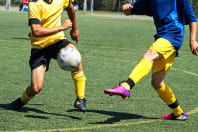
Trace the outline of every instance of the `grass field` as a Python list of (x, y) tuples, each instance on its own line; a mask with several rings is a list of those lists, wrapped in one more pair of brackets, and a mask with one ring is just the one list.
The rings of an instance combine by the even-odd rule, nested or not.
[[(75, 99), (74, 86), (69, 72), (62, 71), (58, 66), (55, 60), (51, 60), (50, 70), (46, 73), (44, 86), (42, 91), (20, 111), (10, 111), (5, 109), (7, 104), (19, 97), (30, 82), (30, 70), (28, 62), (30, 54), (30, 41), (28, 37), (29, 30), (27, 19), (27, 13), (19, 12), (11, 12), (1, 11), (0, 14), (0, 132), (8, 131), (17, 132), (63, 132), (67, 131), (84, 132), (187, 132), (198, 132), (198, 79), (198, 58), (192, 55), (189, 49), (189, 45), (188, 40), (189, 36), (188, 27), (186, 27), (186, 34), (183, 46), (180, 51), (180, 57), (177, 58), (174, 65), (166, 77), (166, 82), (173, 90), (182, 107), (189, 115), (189, 119), (185, 121), (170, 121), (161, 119), (162, 115), (172, 111), (162, 102), (150, 84), (151, 73), (138, 83), (131, 92), (131, 97), (127, 100), (123, 100), (119, 97), (115, 96), (111, 97), (104, 94), (103, 90), (118, 85), (119, 81), (127, 79), (130, 72), (140, 59), (143, 54), (153, 41), (153, 37), (155, 30), (152, 20), (136, 20), (125, 18), (113, 18), (78, 15), (78, 22), (80, 34), (80, 42), (76, 45), (79, 49), (82, 55), (84, 67), (84, 71), (87, 77), (86, 94), (88, 100), (87, 104), (88, 112), (82, 113), (73, 108), (73, 104)], [(68, 30), (65, 33), (71, 41)]]

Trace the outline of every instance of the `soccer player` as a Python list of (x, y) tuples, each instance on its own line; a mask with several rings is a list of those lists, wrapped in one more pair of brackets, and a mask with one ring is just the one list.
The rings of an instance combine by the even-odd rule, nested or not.
[[(40, 92), (43, 86), (45, 72), (48, 70), (50, 61), (52, 58), (55, 59), (60, 49), (68, 47), (72, 47), (77, 48), (73, 44), (64, 37), (64, 32), (62, 31), (72, 28), (70, 32), (71, 38), (78, 43), (79, 39), (79, 32), (78, 30), (75, 9), (72, 3), (74, 0), (31, 0), (29, 4), (29, 14), (28, 16), (29, 20), (29, 24), (31, 28), (31, 46), (32, 44), (31, 54), (29, 62), (31, 69), (31, 84), (26, 89), (23, 93), (21, 97), (17, 99), (8, 105), (8, 109), (14, 110), (18, 110), (34, 97), (34, 96)], [(86, 105), (85, 90), (85, 86), (86, 78), (83, 72), (82, 61), (77, 70), (71, 72), (71, 75), (74, 81), (75, 86), (76, 98), (74, 105), (74, 107), (78, 108), (79, 110), (84, 112), (87, 111)], [(63, 12), (63, 8), (66, 9), (68, 15), (70, 20), (65, 20), (61, 25), (61, 15)]]
[(104, 92), (110, 95), (119, 95), (127, 99), (130, 95), (130, 90), (144, 77), (149, 73), (152, 68), (152, 82), (151, 80), (152, 85), (161, 98), (172, 110), (172, 114), (167, 114), (162, 116), (163, 119), (178, 120), (187, 120), (187, 114), (183, 111), (178, 102), (172, 90), (164, 81), (166, 74), (173, 64), (175, 58), (178, 54), (178, 51), (181, 47), (184, 36), (184, 25), (189, 24), (190, 30), (190, 47), (192, 54), (197, 55), (198, 48), (198, 44), (196, 40), (197, 19), (191, 6), (188, 0), (138, 0), (131, 4), (125, 4), (121, 7), (125, 15), (129, 15), (133, 14), (154, 16), (153, 17), (154, 22), (157, 32), (158, 33), (154, 36), (155, 40), (151, 46), (144, 54), (142, 58), (132, 71), (128, 77), (128, 80), (121, 82), (120, 85), (110, 89), (105, 89)]

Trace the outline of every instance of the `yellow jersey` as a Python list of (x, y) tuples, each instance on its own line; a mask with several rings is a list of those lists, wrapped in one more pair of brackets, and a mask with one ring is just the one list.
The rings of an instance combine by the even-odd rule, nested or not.
[[(74, 1), (75, 0), (52, 0), (50, 3), (46, 0), (31, 0), (29, 3), (29, 9), (28, 13), (29, 25), (34, 24), (41, 24), (41, 27), (46, 28), (51, 28), (59, 26), (61, 26), (61, 15), (64, 9), (68, 8), (70, 3)], [(54, 44), (59, 41), (63, 39), (65, 39), (63, 30), (62, 31), (55, 34), (49, 36), (39, 37), (35, 37), (33, 33), (31, 37), (31, 42), (32, 48), (43, 48), (50, 45)]]

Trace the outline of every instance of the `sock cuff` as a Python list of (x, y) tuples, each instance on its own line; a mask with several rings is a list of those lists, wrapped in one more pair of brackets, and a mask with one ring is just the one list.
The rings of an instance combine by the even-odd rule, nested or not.
[(144, 63), (152, 65), (152, 62), (146, 59), (142, 58), (140, 61)]
[(79, 77), (84, 76), (84, 72), (82, 71), (78, 71), (76, 72), (72, 72), (71, 74), (72, 78), (76, 78)]
[(176, 100), (175, 102), (169, 105), (168, 106), (173, 109), (178, 107), (179, 106), (179, 102)]
[(129, 78), (128, 79), (126, 82), (130, 85), (130, 90), (133, 86), (134, 87), (135, 84), (133, 80)]
[(165, 91), (166, 85), (165, 83), (161, 88), (157, 89), (156, 88), (157, 93), (161, 93), (161, 92)]
[(75, 72), (72, 72), (72, 78), (75, 80), (79, 79), (82, 80), (86, 80), (86, 76), (85, 76), (83, 71), (79, 71)]
[(21, 97), (21, 101), (25, 104), (35, 96), (33, 96), (29, 97), (26, 92), (25, 90), (23, 93), (22, 99)]
[(31, 97), (27, 95), (26, 91), (24, 91), (23, 96), (27, 99), (31, 99), (35, 96), (31, 96)]

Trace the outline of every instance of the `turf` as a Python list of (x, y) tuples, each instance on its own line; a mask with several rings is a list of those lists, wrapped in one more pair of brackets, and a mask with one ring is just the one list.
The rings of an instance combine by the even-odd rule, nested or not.
[[(44, 87), (40, 93), (20, 111), (14, 111), (6, 110), (6, 105), (20, 96), (25, 89), (30, 83), (30, 69), (28, 64), (30, 53), (30, 42), (28, 35), (30, 29), (28, 26), (27, 13), (23, 12), (14, 12), (0, 11), (0, 131), (29, 132), (59, 131), (62, 132), (66, 131), (87, 132), (145, 132), (160, 132), (164, 131), (169, 132), (184, 132), (188, 131), (195, 132), (198, 130), (198, 98), (197, 82), (198, 72), (197, 67), (198, 63), (197, 58), (190, 53), (188, 40), (189, 36), (188, 26), (186, 29), (186, 33), (183, 46), (180, 51), (180, 57), (176, 58), (175, 63), (166, 78), (166, 82), (173, 90), (182, 107), (189, 115), (188, 121), (172, 121), (162, 120), (161, 116), (172, 111), (162, 102), (150, 84), (151, 73), (138, 83), (131, 92), (131, 97), (127, 100), (123, 100), (119, 97), (113, 96), (111, 97), (104, 94), (103, 90), (118, 85), (119, 81), (127, 79), (128, 76), (132, 69), (138, 62), (144, 53), (153, 41), (153, 37), (155, 30), (152, 20), (139, 20), (130, 18), (119, 18), (79, 15), (77, 15), (80, 34), (80, 42), (76, 44), (82, 55), (85, 75), (87, 76), (86, 95), (88, 100), (87, 104), (88, 108), (88, 112), (82, 113), (75, 109), (73, 105), (75, 98), (73, 82), (69, 72), (64, 71), (59, 68), (55, 60), (51, 60), (50, 68), (45, 77)], [(65, 31), (65, 34), (70, 41), (69, 31)], [(65, 14), (63, 18), (68, 18)]]

